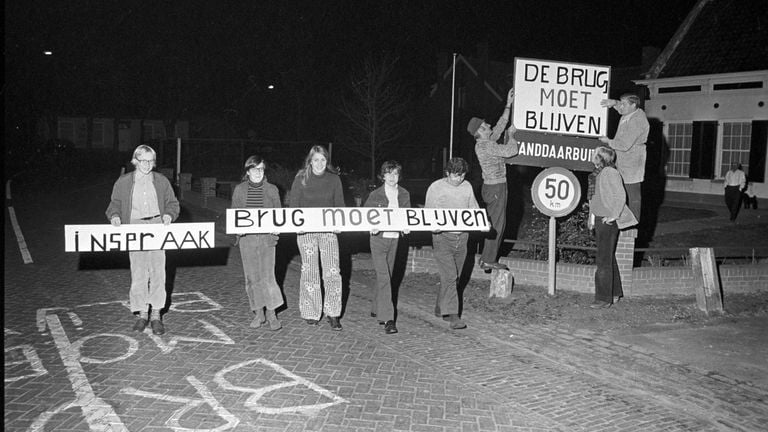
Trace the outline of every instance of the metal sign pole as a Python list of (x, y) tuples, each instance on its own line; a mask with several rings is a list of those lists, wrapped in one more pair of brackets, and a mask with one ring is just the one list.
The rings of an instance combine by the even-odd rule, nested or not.
[(551, 215), (549, 223), (548, 258), (548, 295), (555, 295), (556, 289), (556, 262), (555, 264), (556, 256), (556, 218)]
[(453, 53), (452, 79), (451, 100), (451, 110), (450, 133), (449, 158), (452, 158), (453, 140), (454, 131), (455, 93), (456, 64), (457, 53)]

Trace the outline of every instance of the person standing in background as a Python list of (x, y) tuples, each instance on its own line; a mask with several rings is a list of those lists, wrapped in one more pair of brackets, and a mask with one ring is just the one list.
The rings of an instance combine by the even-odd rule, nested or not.
[[(333, 331), (341, 331), (340, 317), (342, 305), (342, 280), (339, 263), (339, 250), (337, 234), (333, 232), (320, 232), (306, 233), (298, 232), (297, 242), (302, 262), (301, 268), (299, 306), (301, 315), (309, 325), (317, 325), (324, 312)], [(302, 169), (296, 175), (290, 193), (290, 207), (345, 207), (341, 178), (334, 173), (328, 161), (329, 157), (327, 150), (323, 146), (317, 145), (311, 148)], [(326, 297), (323, 299), (320, 273), (322, 265), (322, 280)]]
[(756, 210), (758, 208), (757, 197), (756, 193), (754, 191), (754, 187), (752, 182), (748, 182), (743, 194), (744, 208), (747, 209), (751, 208)]
[[(238, 241), (243, 267), (245, 282), (245, 290), (248, 297), (251, 310), (255, 315), (249, 327), (258, 328), (268, 321), (270, 329), (274, 331), (279, 330), (282, 326), (276, 315), (276, 309), (284, 303), (281, 291), (276, 281), (275, 270), (276, 245), (279, 239), (278, 234), (247, 234), (239, 236)], [(252, 155), (244, 163), (245, 172), (243, 182), (237, 185), (233, 190), (231, 208), (282, 208), (277, 187), (268, 182), (265, 176), (265, 162), (260, 156)]]
[[(163, 175), (152, 171), (156, 164), (156, 152), (150, 146), (140, 145), (134, 150), (131, 162), (136, 168), (133, 172), (122, 175), (114, 184), (110, 203), (106, 211), (106, 216), (113, 226), (119, 226), (125, 222), (132, 224), (154, 224), (161, 223), (168, 225), (178, 217), (180, 210), (179, 203), (168, 179)], [(161, 311), (165, 306), (167, 294), (165, 289), (166, 281), (166, 257), (165, 250), (129, 251), (131, 282), (129, 298), (131, 311), (138, 317), (133, 326), (134, 331), (143, 332), (149, 322), (154, 335), (161, 335), (166, 332), (161, 316)]]
[(742, 192), (745, 188), (746, 184), (746, 177), (744, 172), (740, 163), (732, 162), (730, 170), (725, 174), (724, 187), (724, 196), (726, 204), (730, 214), (730, 221), (735, 222), (738, 215), (741, 204), (741, 200)]

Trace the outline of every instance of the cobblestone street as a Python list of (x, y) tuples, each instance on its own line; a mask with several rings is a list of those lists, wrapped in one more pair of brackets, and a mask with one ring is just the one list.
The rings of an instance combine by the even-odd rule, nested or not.
[[(397, 334), (388, 336), (369, 314), (373, 281), (352, 268), (341, 332), (333, 332), (324, 320), (319, 326), (308, 326), (298, 313), (298, 256), (287, 264), (282, 282), (287, 308), (278, 314), (284, 326), (280, 331), (250, 328), (251, 314), (245, 294), (239, 252), (225, 235), (217, 233), (217, 249), (168, 253), (173, 305), (164, 320), (168, 332), (162, 336), (130, 331), (134, 319), (127, 305), (130, 279), (126, 254), (64, 253), (64, 224), (103, 223), (111, 182), (77, 190), (42, 193), (30, 190), (14, 193), (12, 204), (34, 263), (24, 265), (9, 217), (5, 217), (5, 348), (4, 425), (8, 431), (254, 431), (620, 431), (761, 431), (768, 422), (768, 389), (675, 363), (631, 345), (577, 329), (559, 330), (544, 327), (498, 326), (481, 316), (464, 315), (470, 328), (453, 332), (442, 319), (432, 316), (436, 287), (399, 293)], [(186, 220), (206, 220), (198, 208), (183, 203)]]

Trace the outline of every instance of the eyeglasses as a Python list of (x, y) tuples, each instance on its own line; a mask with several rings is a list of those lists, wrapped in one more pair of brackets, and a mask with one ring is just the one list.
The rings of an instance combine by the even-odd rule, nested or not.
[(264, 172), (265, 170), (265, 168), (264, 167), (248, 166), (250, 167), (246, 170), (248, 171), (253, 170), (256, 172)]
[(149, 164), (151, 164), (155, 162), (155, 160), (154, 159), (148, 160), (137, 159), (138, 163)]

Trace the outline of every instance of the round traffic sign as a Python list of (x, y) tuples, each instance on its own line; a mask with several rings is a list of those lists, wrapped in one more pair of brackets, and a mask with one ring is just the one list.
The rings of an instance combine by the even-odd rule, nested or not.
[(532, 198), (534, 203), (539, 210), (546, 215), (554, 217), (559, 217), (564, 216), (572, 212), (579, 203), (581, 194), (581, 187), (579, 181), (572, 172), (564, 168), (558, 167), (551, 167), (543, 171), (534, 179), (531, 190)]

